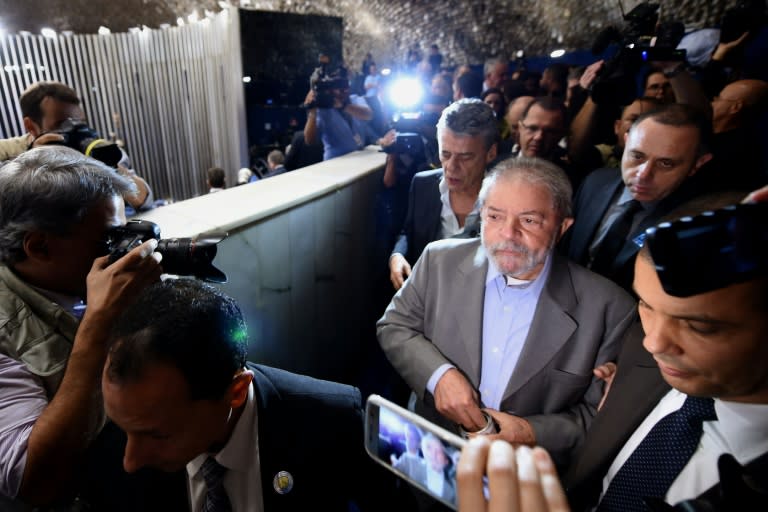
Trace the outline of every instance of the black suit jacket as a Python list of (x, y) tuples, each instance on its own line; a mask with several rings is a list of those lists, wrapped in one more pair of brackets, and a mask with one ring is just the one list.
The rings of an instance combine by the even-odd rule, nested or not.
[(411, 265), (415, 263), (428, 243), (438, 239), (440, 233), (442, 204), (439, 189), (439, 182), (443, 175), (442, 169), (438, 169), (416, 173), (413, 177), (410, 188), (408, 208), (403, 228), (396, 242), (393, 252), (402, 254)]
[[(386, 496), (379, 470), (365, 453), (360, 392), (354, 387), (316, 379), (265, 366), (248, 363), (248, 367), (254, 374), (255, 399), (258, 408), (259, 450), (264, 510), (268, 512), (318, 510), (347, 512), (350, 502), (355, 502), (362, 511), (379, 509), (380, 496)], [(147, 469), (128, 476), (122, 469), (122, 456), (125, 444), (125, 434), (110, 423), (92, 452), (87, 490), (82, 498), (91, 505), (88, 510), (118, 512), (138, 511), (189, 512), (186, 483), (186, 470), (170, 474)], [(288, 471), (293, 478), (293, 488), (285, 494), (278, 493), (272, 482), (279, 471)]]
[[(561, 243), (561, 250), (573, 261), (585, 266), (589, 263), (589, 247), (604, 216), (613, 203), (613, 199), (619, 194), (624, 186), (620, 169), (603, 168), (589, 174), (576, 194), (574, 202), (574, 214), (575, 222)], [(657, 224), (661, 218), (678, 206), (695, 195), (695, 188), (682, 185), (679, 189), (657, 203), (652, 210), (627, 238), (610, 269), (604, 275), (626, 289), (631, 290), (634, 273), (634, 259), (640, 247), (633, 241), (648, 228)]]
[[(642, 336), (629, 336), (618, 359), (618, 369), (612, 387), (603, 407), (594, 419), (584, 441), (563, 481), (574, 512), (589, 510), (596, 506), (602, 487), (602, 480), (617, 455), (632, 434), (671, 388), (664, 380), (653, 357), (642, 347)], [(721, 459), (718, 465), (721, 475), (728, 475), (721, 482), (703, 493), (697, 499), (688, 501), (675, 510), (723, 511), (740, 510), (765, 510), (768, 505), (768, 458), (764, 455), (742, 467), (735, 463), (737, 470), (724, 471)], [(751, 507), (733, 506), (745, 502)], [(743, 478), (749, 485), (736, 481)], [(661, 507), (652, 510), (668, 510)]]

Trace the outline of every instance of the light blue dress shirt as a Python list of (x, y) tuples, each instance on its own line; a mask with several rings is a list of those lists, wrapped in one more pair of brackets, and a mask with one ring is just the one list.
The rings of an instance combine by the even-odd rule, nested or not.
[[(506, 277), (501, 274), (490, 259), (487, 271), (483, 315), (481, 376), (480, 383), (481, 406), (498, 410), (506, 388), (521, 354), (533, 319), (538, 301), (549, 274), (551, 266), (551, 257), (548, 256), (543, 269), (536, 279), (524, 286), (513, 285), (508, 287)], [(454, 365), (444, 364), (437, 368), (427, 383), (427, 390), (433, 394), (438, 381)]]

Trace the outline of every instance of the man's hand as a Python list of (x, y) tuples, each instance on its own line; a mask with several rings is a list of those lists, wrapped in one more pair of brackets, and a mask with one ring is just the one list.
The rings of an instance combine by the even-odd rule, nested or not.
[(742, 202), (743, 203), (768, 202), (768, 185), (767, 185), (748, 194)]
[[(564, 492), (551, 459), (545, 450), (539, 447), (532, 449), (525, 446), (515, 448), (503, 441), (489, 442), (488, 438), (478, 437), (470, 440), (463, 450), (457, 468), (458, 512), (568, 512), (569, 508)], [(483, 479), (486, 474), (490, 499), (486, 501)]]
[(479, 396), (465, 377), (456, 368), (451, 368), (442, 376), (435, 387), (434, 395), (436, 408), (443, 416), (460, 425), (468, 432), (480, 430), (485, 426), (486, 421), (479, 406)]
[(157, 240), (151, 239), (132, 250), (123, 257), (111, 264), (108, 256), (97, 258), (94, 262), (92, 268), (87, 277), (87, 306), (82, 325), (88, 325), (87, 320), (96, 320), (110, 323), (130, 305), (144, 288), (150, 284), (159, 280), (162, 270), (159, 263), (162, 257), (160, 253), (153, 253), (157, 246)]
[(53, 143), (61, 143), (64, 141), (64, 137), (60, 133), (46, 133), (39, 136), (32, 141), (31, 147), (34, 148), (42, 146)]
[(744, 42), (749, 35), (749, 31), (742, 34), (739, 38), (733, 41), (724, 43), (719, 43), (716, 48), (712, 55), (712, 61), (723, 61), (737, 48)]
[(399, 290), (402, 287), (405, 280), (411, 273), (411, 267), (403, 255), (395, 252), (390, 258), (389, 262), (390, 276), (391, 281), (395, 290)]
[(388, 131), (382, 137), (377, 140), (378, 145), (380, 145), (383, 149), (391, 145), (395, 142), (396, 136), (396, 132), (393, 128)]
[(316, 94), (314, 90), (310, 89), (306, 96), (304, 101), (304, 105), (308, 105), (314, 102), (316, 98)]
[(516, 445), (521, 444), (530, 445), (534, 445), (536, 441), (534, 432), (529, 422), (523, 418), (491, 409), (484, 410), (495, 420), (499, 427), (499, 433), (483, 436), (492, 440), (496, 439), (500, 439)]
[(597, 407), (598, 412), (602, 408), (612, 384), (616, 371), (616, 364), (612, 362), (608, 362), (599, 366), (593, 370), (593, 374), (605, 382), (604, 386), (603, 395)]
[(589, 90), (592, 85), (597, 78), (604, 65), (604, 60), (599, 60), (594, 63), (588, 66), (585, 70), (581, 76), (579, 80), (579, 84), (584, 90)]

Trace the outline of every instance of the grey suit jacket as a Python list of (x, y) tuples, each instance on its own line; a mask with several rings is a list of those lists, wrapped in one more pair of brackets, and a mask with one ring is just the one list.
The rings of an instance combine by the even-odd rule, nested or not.
[[(526, 342), (501, 403), (502, 411), (526, 418), (532, 425), (538, 443), (548, 449), (561, 467), (567, 461), (571, 451), (579, 444), (594, 414), (602, 393), (602, 383), (591, 374), (594, 366), (616, 359), (625, 332), (636, 318), (635, 301), (615, 284), (553, 253), (553, 264), (538, 303)], [(479, 240), (448, 239), (429, 244), (404, 285), (395, 296), (378, 323), (379, 341), (388, 358), (418, 397), (417, 412), (431, 420), (454, 429), (434, 408), (433, 398), (426, 390), (426, 385), (433, 372), (444, 363), (451, 363), (461, 370), (475, 389), (480, 383), (484, 293), (488, 262)]]

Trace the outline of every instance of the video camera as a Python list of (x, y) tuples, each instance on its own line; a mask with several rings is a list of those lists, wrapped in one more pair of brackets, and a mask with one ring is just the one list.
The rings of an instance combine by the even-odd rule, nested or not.
[(688, 216), (671, 222), (664, 222), (647, 230), (644, 244), (648, 244), (662, 286), (667, 294), (679, 297), (686, 297), (714, 290), (768, 275), (768, 203), (732, 205), (715, 211), (709, 211), (692, 217)]
[[(653, 61), (685, 61), (686, 51), (676, 49), (684, 34), (684, 25), (679, 22), (667, 22), (657, 25), (659, 5), (643, 1), (629, 12), (623, 15), (626, 25), (622, 32), (611, 25), (599, 33), (594, 42), (591, 50), (594, 56), (601, 56), (611, 43), (619, 43), (620, 49), (614, 56), (607, 60), (604, 67), (592, 86), (591, 91), (592, 100), (598, 104), (628, 105), (636, 98), (635, 78), (643, 64)], [(655, 36), (655, 44), (651, 45)]]
[(65, 140), (52, 142), (49, 144), (63, 145), (79, 151), (84, 154), (102, 162), (111, 167), (117, 167), (118, 162), (122, 159), (123, 154), (120, 148), (114, 143), (101, 138), (97, 132), (87, 125), (84, 121), (68, 118), (60, 124), (59, 128), (48, 133), (59, 133)]
[(161, 239), (159, 226), (151, 221), (141, 220), (130, 220), (126, 225), (112, 228), (108, 231), (106, 241), (110, 262), (114, 262), (142, 243), (153, 238), (159, 241), (156, 251), (163, 253), (162, 266), (165, 273), (184, 276), (191, 275), (209, 282), (220, 283), (227, 283), (227, 276), (211, 264), (217, 253), (217, 244), (226, 237), (228, 233), (214, 232), (202, 234), (195, 238), (183, 238)]
[(335, 103), (335, 95), (334, 90), (342, 90), (349, 89), (348, 73), (346, 68), (340, 66), (332, 71), (328, 72), (325, 65), (321, 65), (314, 72), (310, 80), (312, 88), (315, 92), (315, 100), (303, 106), (306, 108), (333, 108)]

